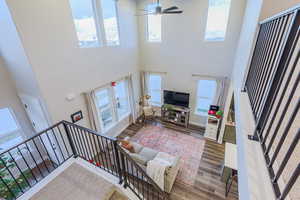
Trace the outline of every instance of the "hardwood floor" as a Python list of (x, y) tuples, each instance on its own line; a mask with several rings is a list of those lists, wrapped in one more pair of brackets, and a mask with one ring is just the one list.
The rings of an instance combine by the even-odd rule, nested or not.
[[(197, 175), (196, 180), (193, 186), (189, 186), (174, 182), (175, 183), (171, 192), (170, 197), (171, 200), (234, 200), (238, 200), (238, 192), (237, 183), (234, 181), (230, 192), (226, 198), (225, 195), (225, 184), (221, 180), (221, 174), (223, 165), (225, 145), (223, 144), (219, 144), (210, 140), (206, 140), (206, 142)], [(185, 128), (174, 125), (173, 124), (165, 123), (158, 119), (150, 122), (147, 122), (158, 126), (162, 126), (166, 128), (170, 128), (189, 135), (199, 138), (204, 139), (203, 136), (204, 130), (199, 127), (193, 126), (192, 125), (188, 128)], [(135, 124), (130, 126), (120, 134), (119, 139), (129, 136), (130, 137), (134, 136), (143, 126), (143, 124)]]

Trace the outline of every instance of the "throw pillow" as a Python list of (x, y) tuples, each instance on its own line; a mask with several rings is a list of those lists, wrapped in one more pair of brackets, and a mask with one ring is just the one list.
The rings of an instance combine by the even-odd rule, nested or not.
[(125, 140), (121, 141), (121, 146), (125, 149), (129, 151), (131, 153), (135, 153), (133, 145), (128, 141), (123, 141)]

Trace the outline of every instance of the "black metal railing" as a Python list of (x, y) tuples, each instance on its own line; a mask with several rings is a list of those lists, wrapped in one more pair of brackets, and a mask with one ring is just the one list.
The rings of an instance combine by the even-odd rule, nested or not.
[(168, 195), (156, 185), (156, 183), (146, 174), (145, 170), (136, 163), (118, 144), (116, 139), (114, 138), (101, 135), (96, 132), (91, 130), (68, 122), (64, 122), (67, 131), (69, 131), (71, 137), (71, 141), (74, 145), (75, 156), (76, 155), (82, 158), (108, 172), (120, 178), (120, 183), (124, 183), (124, 187), (130, 188), (133, 193), (140, 199), (153, 200), (163, 200), (168, 198)]
[(116, 139), (102, 135), (94, 131), (78, 125), (66, 121), (62, 121), (47, 129), (0, 154), (0, 197), (9, 200), (16, 199), (65, 162), (72, 157), (79, 157), (119, 178), (120, 184), (124, 183), (124, 187), (130, 188), (135, 195), (140, 199), (145, 199), (149, 200), (156, 199), (160, 200), (167, 199), (166, 193), (157, 186), (151, 178), (147, 176), (146, 172), (127, 155), (118, 144)]
[(300, 31), (300, 8), (296, 8), (264, 21), (260, 24), (260, 28), (247, 77), (245, 85), (245, 89), (248, 94), (256, 124), (254, 136), (261, 143), (265, 158), (276, 197), (281, 200), (286, 198), (288, 195), (292, 196), (299, 195), (300, 192), (292, 189), (299, 187), (297, 180), (300, 174), (300, 157), (297, 153), (299, 149), (300, 129), (299, 115), (300, 99), (300, 89), (299, 85), (300, 79), (300, 67), (299, 63), (300, 47), (299, 35)]
[(118, 151), (121, 162), (121, 172), (123, 177), (124, 185), (125, 187), (129, 187), (140, 199), (149, 199), (164, 200), (168, 199), (168, 194), (161, 189), (147, 174), (143, 168), (138, 164), (119, 146), (117, 146)]
[(114, 175), (118, 177), (120, 173), (119, 162), (117, 158), (116, 148), (117, 142), (115, 138), (109, 137), (104, 135), (100, 135), (100, 134), (94, 131), (78, 125), (65, 121), (64, 120), (64, 125), (70, 136), (70, 140), (73, 147), (73, 151), (76, 157), (79, 157)]
[(67, 138), (67, 134), (64, 128), (64, 124), (61, 122), (56, 124), (36, 135), (11, 148), (0, 154), (0, 197), (7, 199), (14, 199), (23, 194), (30, 188), (33, 186), (74, 155), (71, 150), (70, 143)]

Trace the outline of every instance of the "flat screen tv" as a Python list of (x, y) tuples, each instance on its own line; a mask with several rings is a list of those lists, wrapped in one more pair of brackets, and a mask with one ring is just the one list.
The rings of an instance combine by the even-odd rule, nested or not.
[(184, 93), (172, 91), (164, 90), (164, 104), (169, 104), (178, 106), (187, 107), (188, 109), (189, 105), (189, 95), (188, 93)]

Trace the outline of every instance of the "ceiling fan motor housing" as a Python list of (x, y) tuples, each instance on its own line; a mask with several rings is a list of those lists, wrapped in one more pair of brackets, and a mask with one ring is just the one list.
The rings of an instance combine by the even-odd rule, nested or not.
[(155, 13), (159, 14), (162, 13), (162, 7), (161, 6), (157, 6), (155, 9)]

